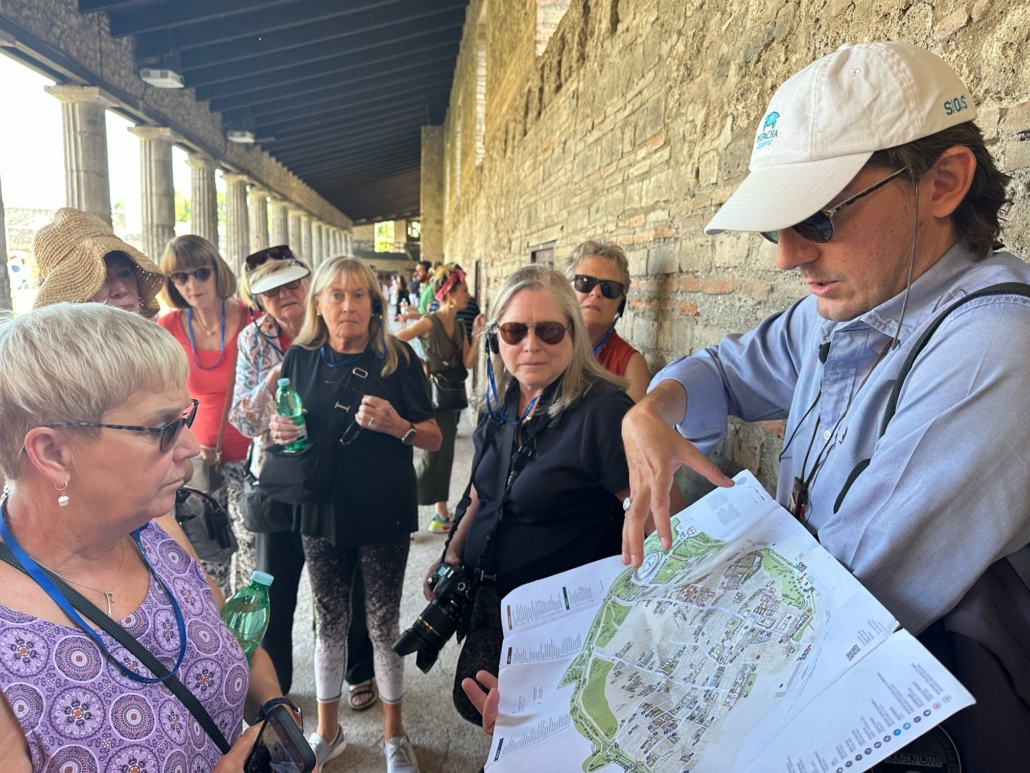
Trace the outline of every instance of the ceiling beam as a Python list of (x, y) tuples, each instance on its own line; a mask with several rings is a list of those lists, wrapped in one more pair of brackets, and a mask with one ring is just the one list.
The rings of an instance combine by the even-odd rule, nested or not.
[(453, 73), (457, 49), (457, 45), (440, 48), (421, 54), (398, 60), (392, 65), (386, 66), (375, 64), (353, 69), (345, 81), (337, 74), (319, 74), (300, 82), (221, 97), (210, 100), (210, 110), (217, 112), (244, 107), (250, 107), (280, 101), (286, 94), (292, 99), (311, 94), (334, 93), (351, 89), (356, 85), (388, 81), (397, 82), (414, 76), (445, 75)]
[(349, 133), (408, 121), (422, 123), (425, 111), (419, 105), (405, 109), (388, 111), (376, 111), (359, 120), (355, 120), (354, 116), (343, 122), (336, 121), (331, 124), (318, 126), (303, 125), (296, 131), (287, 126), (273, 132), (275, 139), (267, 144), (272, 147), (281, 145), (288, 146), (340, 136), (345, 136)]
[(409, 81), (409, 87), (399, 87), (385, 96), (381, 96), (377, 89), (356, 99), (348, 98), (347, 94), (339, 95), (334, 98), (311, 101), (309, 104), (274, 104), (260, 111), (242, 110), (223, 113), (223, 119), (229, 121), (250, 119), (257, 125), (265, 125), (285, 121), (296, 122), (313, 116), (334, 112), (345, 118), (349, 108), (376, 103), (389, 104), (393, 98), (406, 97), (420, 93), (427, 101), (432, 97), (445, 96), (450, 93), (450, 81), (445, 84), (438, 77), (435, 81), (421, 82)]
[[(402, 43), (442, 33), (455, 33), (459, 40), (464, 23), (464, 9), (456, 9), (429, 19), (401, 19), (396, 22), (342, 43), (337, 37), (309, 46), (283, 51), (272, 57), (256, 56), (214, 66), (189, 68), (184, 62), (182, 71), (187, 86), (195, 87), (282, 70), (319, 61), (332, 60), (360, 52), (386, 48), (393, 51)], [(343, 37), (352, 37), (347, 33)]]
[(290, 4), (297, 4), (297, 0), (213, 0), (167, 0), (144, 5), (136, 3), (122, 10), (109, 10), (111, 37), (119, 37), (208, 22), (250, 11)]
[(299, 171), (294, 171), (311, 185), (329, 182), (343, 175), (357, 176), (367, 171), (380, 175), (385, 174), (388, 170), (392, 172), (403, 170), (420, 169), (420, 159), (418, 154), (389, 152), (385, 154), (365, 154), (365, 157), (345, 159), (342, 163), (335, 159), (319, 164), (308, 164), (303, 167), (303, 174)]
[(342, 123), (361, 122), (372, 119), (376, 120), (383, 115), (398, 112), (417, 111), (425, 116), (425, 120), (429, 121), (428, 108), (423, 94), (411, 94), (398, 100), (385, 97), (379, 102), (359, 104), (356, 109), (354, 105), (338, 108), (338, 115), (328, 114), (293, 124), (288, 117), (281, 122), (258, 121), (254, 124), (264, 127), (278, 138), (281, 132), (283, 139), (308, 135), (339, 127)]
[(272, 31), (246, 39), (202, 47), (195, 50), (184, 50), (191, 47), (181, 46), (183, 67), (189, 69), (201, 66), (231, 62), (238, 59), (257, 56), (266, 57), (297, 47), (307, 47), (326, 39), (364, 35), (368, 32), (394, 24), (399, 19), (429, 18), (455, 8), (464, 8), (468, 0), (449, 0), (443, 7), (426, 9), (425, 0), (388, 0), (392, 5), (388, 8), (377, 7), (327, 21), (317, 21), (277, 31)]
[(373, 121), (351, 130), (349, 125), (344, 125), (334, 132), (327, 131), (321, 135), (291, 140), (281, 140), (277, 138), (274, 143), (262, 143), (263, 148), (276, 155), (283, 153), (292, 153), (348, 141), (358, 141), (370, 137), (383, 137), (390, 133), (402, 131), (420, 130), (421, 124), (418, 117), (409, 115), (393, 119), (386, 118), (379, 121)]
[(338, 153), (378, 147), (403, 147), (409, 144), (421, 146), (419, 127), (403, 126), (391, 130), (385, 131), (378, 135), (367, 135), (363, 138), (347, 138), (332, 142), (323, 143), (292, 151), (278, 152), (274, 155), (283, 163), (292, 167), (296, 162), (314, 158), (335, 157)]
[(136, 6), (144, 5), (137, 0), (78, 0), (78, 11), (81, 13), (86, 13), (103, 10), (107, 10), (121, 7)]
[(416, 62), (438, 61), (442, 58), (456, 59), (460, 40), (456, 34), (446, 39), (428, 38), (405, 50), (395, 45), (381, 47), (374, 53), (370, 51), (355, 53), (277, 71), (195, 88), (196, 97), (199, 101), (231, 96), (257, 93), (291, 84), (291, 92), (296, 88), (303, 88), (315, 78), (339, 77), (340, 74), (347, 73), (358, 76), (365, 72), (383, 71), (393, 64), (407, 64)]
[[(364, 182), (404, 172), (418, 172), (417, 161), (386, 159), (371, 166), (363, 167), (331, 168), (316, 174), (312, 172), (310, 184), (322, 187), (331, 187), (335, 185), (345, 185), (352, 187), (360, 182)], [(306, 181), (310, 178), (305, 177)]]

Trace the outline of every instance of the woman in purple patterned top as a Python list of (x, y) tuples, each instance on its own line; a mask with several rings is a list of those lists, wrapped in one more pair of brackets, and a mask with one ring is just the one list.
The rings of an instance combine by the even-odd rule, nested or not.
[[(99, 643), (50, 594), (29, 575), (0, 562), (0, 736), (5, 771), (45, 770), (238, 773), (253, 746), (257, 726), (240, 735), (244, 710), (252, 720), (259, 706), (280, 694), (273, 667), (262, 649), (255, 650), (249, 670), (242, 650), (220, 620), (221, 593), (205, 576), (185, 535), (168, 513), (198, 444), (188, 428), (194, 407), (184, 384), (188, 368), (182, 348), (168, 333), (137, 315), (96, 304), (58, 304), (0, 323), (0, 361), (5, 364), (0, 386), (0, 465), (9, 481), (0, 534), (22, 564), (47, 568), (113, 618), (170, 670), (183, 655), (176, 676), (198, 698), (232, 748), (225, 756), (186, 708), (162, 683), (148, 683), (126, 674), (122, 667), (145, 678), (153, 674), (104, 632)], [(186, 636), (181, 642), (176, 611), (181, 610)]]

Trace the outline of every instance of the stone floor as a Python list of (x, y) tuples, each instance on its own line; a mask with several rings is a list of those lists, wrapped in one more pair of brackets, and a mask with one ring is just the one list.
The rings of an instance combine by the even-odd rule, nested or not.
[[(477, 773), (487, 757), (490, 740), (482, 731), (463, 720), (452, 706), (451, 694), (458, 649), (453, 640), (442, 651), (438, 662), (428, 674), (423, 674), (415, 664), (413, 655), (407, 658), (405, 673), (404, 721), (418, 757), (421, 773)], [(357, 714), (342, 704), (340, 721), (348, 738), (347, 750), (323, 769), (329, 773), (377, 773), (385, 770), (385, 760), (381, 751), (383, 719), (381, 703), (371, 709)], [(315, 707), (313, 678), (310, 588), (305, 575), (302, 581), (294, 627), (295, 662), (292, 697), (299, 702), (304, 710), (307, 734), (314, 730)], [(445, 537), (425, 532), (432, 512), (432, 507), (420, 507), (420, 530), (414, 534), (405, 582), (400, 622), (402, 629), (410, 625), (426, 604), (421, 591), (422, 579), (430, 563), (438, 559)], [(450, 508), (455, 506), (466, 486), (472, 459), (471, 425), (466, 411), (459, 428), (451, 490)]]

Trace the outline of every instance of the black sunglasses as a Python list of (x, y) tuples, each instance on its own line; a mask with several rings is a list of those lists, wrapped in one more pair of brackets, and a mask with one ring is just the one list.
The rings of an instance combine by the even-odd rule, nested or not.
[(285, 284), (260, 293), (261, 296), (271, 299), (277, 298), (282, 290), (290, 291), (295, 290), (300, 286), (302, 280), (298, 279), (285, 283)]
[(191, 275), (200, 282), (206, 282), (213, 273), (213, 269), (209, 266), (202, 266), (190, 272), (186, 271), (178, 271), (169, 275), (170, 280), (177, 285), (182, 286), (186, 285)]
[(248, 270), (252, 270), (265, 263), (269, 260), (283, 260), (296, 259), (288, 245), (281, 245), (261, 250), (245, 257), (245, 264)]
[(624, 294), (625, 288), (624, 284), (611, 280), (603, 280), (587, 275), (576, 274), (573, 279), (573, 286), (576, 291), (585, 294), (591, 293), (595, 286), (600, 285), (602, 295), (606, 298), (611, 299), (621, 298)]
[[(814, 243), (826, 243), (833, 237), (834, 231), (833, 219), (846, 207), (865, 196), (881, 188), (907, 171), (907, 166), (894, 172), (887, 177), (831, 208), (822, 210), (791, 227), (804, 238)], [(760, 234), (771, 243), (778, 244), (780, 231), (764, 231)]]
[[(556, 345), (562, 341), (569, 327), (559, 322), (543, 322), (532, 326), (538, 339), (547, 345)], [(528, 334), (530, 327), (524, 323), (510, 322), (500, 325), (498, 329), (501, 337), (508, 345), (517, 345), (523, 341)]]
[(199, 400), (191, 399), (192, 407), (187, 415), (174, 420), (168, 424), (161, 427), (148, 427), (132, 425), (122, 425), (86, 422), (54, 422), (45, 426), (52, 428), (63, 426), (97, 428), (105, 428), (144, 432), (160, 436), (159, 448), (162, 453), (167, 452), (172, 446), (177, 435), (183, 427), (191, 427), (196, 416)]

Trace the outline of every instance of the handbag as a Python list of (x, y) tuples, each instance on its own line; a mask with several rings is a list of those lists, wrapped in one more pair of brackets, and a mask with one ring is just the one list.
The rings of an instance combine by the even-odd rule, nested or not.
[(434, 410), (452, 410), (457, 411), (464, 410), (468, 405), (467, 395), (464, 383), (456, 384), (447, 381), (439, 374), (434, 374), (429, 376), (431, 391), (431, 403)]
[(183, 485), (176, 493), (175, 518), (191, 543), (200, 559), (214, 563), (227, 563), (238, 548), (238, 543), (231, 527), (229, 516), (217, 501), (207, 493)]
[[(70, 604), (133, 655), (157, 677), (163, 678), (163, 684), (178, 698), (223, 754), (227, 753), (231, 747), (218, 727), (204, 707), (192, 692), (174, 675), (169, 675), (169, 669), (162, 663), (131, 634), (52, 572), (40, 567)], [(0, 559), (26, 574), (30, 574), (14, 556), (6, 544), (0, 543)]]
[(248, 531), (255, 533), (267, 533), (291, 531), (293, 524), (292, 506), (270, 499), (260, 486), (260, 481), (248, 473), (244, 481), (241, 495), (238, 501), (240, 511), (244, 526)]

